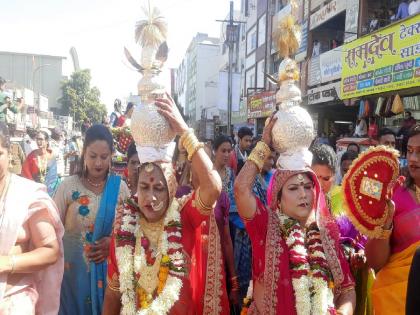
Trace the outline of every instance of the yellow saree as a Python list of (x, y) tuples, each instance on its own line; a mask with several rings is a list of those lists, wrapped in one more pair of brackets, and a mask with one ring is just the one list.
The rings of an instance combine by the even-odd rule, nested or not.
[(407, 289), (408, 276), (413, 256), (418, 246), (420, 246), (420, 241), (418, 241), (401, 252), (396, 253), (391, 256), (388, 263), (382, 268), (378, 274), (371, 291), (375, 314), (376, 315), (385, 315), (390, 314), (394, 315), (405, 314), (406, 291)]

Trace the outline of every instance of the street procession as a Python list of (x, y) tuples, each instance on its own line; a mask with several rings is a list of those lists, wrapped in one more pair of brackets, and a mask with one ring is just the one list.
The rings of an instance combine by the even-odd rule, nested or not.
[(420, 313), (420, 0), (208, 0), (44, 1), (19, 0), (1, 3), (5, 33), (0, 51), (0, 315), (415, 315)]

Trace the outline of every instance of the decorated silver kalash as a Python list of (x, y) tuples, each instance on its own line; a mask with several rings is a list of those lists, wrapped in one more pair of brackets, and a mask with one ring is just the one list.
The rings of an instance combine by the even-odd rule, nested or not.
[(149, 3), (148, 8), (143, 10), (146, 17), (136, 23), (135, 34), (135, 40), (141, 47), (141, 54), (140, 62), (139, 64), (125, 47), (125, 54), (128, 60), (135, 69), (142, 74), (142, 78), (138, 81), (138, 94), (140, 97), (140, 103), (136, 105), (132, 116), (131, 133), (137, 145), (137, 151), (144, 149), (147, 150), (149, 155), (153, 154), (154, 150), (158, 156), (163, 152), (169, 152), (175, 145), (174, 140), (175, 134), (169, 126), (167, 121), (163, 116), (159, 114), (155, 105), (155, 98), (165, 98), (165, 87), (160, 81), (160, 74), (168, 56), (167, 35), (167, 24), (160, 12), (156, 7), (151, 8)]
[(311, 164), (312, 156), (308, 149), (314, 136), (314, 131), (313, 122), (308, 112), (300, 106), (301, 102), (301, 92), (296, 83), (299, 79), (299, 72), (296, 62), (290, 58), (299, 48), (301, 40), (301, 32), (299, 27), (292, 16), (288, 15), (279, 22), (276, 36), (279, 53), (284, 59), (279, 66), (278, 79), (271, 78), (271, 80), (277, 82), (279, 89), (276, 94), (276, 104), (278, 111), (274, 116), (278, 118), (272, 130), (273, 140), (273, 147), (280, 155), (276, 167), (293, 170), (298, 169), (304, 164)]

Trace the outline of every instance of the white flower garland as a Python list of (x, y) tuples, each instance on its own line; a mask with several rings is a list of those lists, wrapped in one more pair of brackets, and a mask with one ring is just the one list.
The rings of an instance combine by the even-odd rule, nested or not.
[(291, 266), (294, 272), (306, 271), (307, 275), (292, 276), (292, 283), (295, 294), (295, 302), (296, 310), (298, 315), (319, 315), (330, 314), (330, 311), (334, 310), (334, 296), (332, 290), (329, 286), (328, 282), (320, 275), (320, 271), (313, 268), (310, 264), (311, 259), (317, 258), (326, 262), (325, 254), (313, 245), (309, 245), (309, 254), (307, 247), (300, 244), (305, 244), (305, 235), (303, 230), (300, 226), (298, 222), (281, 213), (277, 213), (284, 231), (287, 224), (289, 227), (284, 236), (290, 251), (296, 252), (295, 257), (300, 257), (303, 262), (298, 266)]
[[(179, 277), (185, 275), (180, 271), (170, 271), (164, 287), (161, 293), (153, 301), (147, 309), (136, 310), (135, 273), (139, 273), (142, 268), (146, 263), (145, 253), (144, 249), (141, 245), (138, 256), (134, 254), (135, 250), (134, 246), (126, 245), (120, 247), (116, 246), (116, 253), (120, 275), (119, 277), (122, 307), (121, 314), (126, 315), (163, 315), (168, 313), (179, 298), (183, 283)], [(168, 238), (172, 235), (179, 237), (182, 235), (178, 232), (169, 234), (164, 230), (162, 237), (162, 241), (159, 249), (163, 256), (167, 254), (171, 249), (176, 251), (170, 255), (171, 262), (174, 266), (179, 268), (184, 265), (184, 258), (180, 251), (183, 245), (175, 242), (168, 242)], [(123, 213), (121, 231), (132, 233), (136, 235), (136, 240), (140, 242), (143, 233), (139, 224), (139, 217), (128, 210)], [(175, 223), (180, 225), (179, 203), (175, 199), (168, 210), (164, 220), (164, 226), (167, 227), (169, 223)], [(135, 221), (136, 225), (130, 224)]]

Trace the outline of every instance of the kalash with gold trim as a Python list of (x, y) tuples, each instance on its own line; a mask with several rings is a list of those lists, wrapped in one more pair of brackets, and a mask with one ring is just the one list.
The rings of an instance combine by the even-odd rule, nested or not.
[[(141, 147), (153, 147), (157, 149), (162, 149), (167, 148), (169, 144), (173, 145), (175, 134), (169, 126), (167, 120), (158, 113), (155, 103), (155, 98), (165, 98), (165, 86), (161, 83), (160, 74), (165, 63), (168, 57), (167, 34), (167, 24), (164, 18), (156, 7), (151, 8), (149, 0), (148, 8), (143, 10), (146, 18), (137, 22), (135, 29), (135, 39), (141, 48), (141, 56), (139, 64), (131, 55), (127, 48), (124, 49), (126, 57), (130, 63), (142, 76), (138, 83), (138, 94), (140, 98), (140, 103), (136, 105), (132, 117), (131, 132), (136, 144)], [(153, 124), (149, 123), (153, 120)]]

